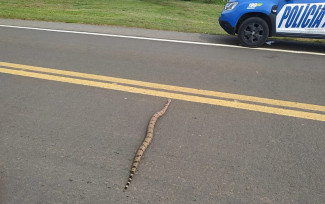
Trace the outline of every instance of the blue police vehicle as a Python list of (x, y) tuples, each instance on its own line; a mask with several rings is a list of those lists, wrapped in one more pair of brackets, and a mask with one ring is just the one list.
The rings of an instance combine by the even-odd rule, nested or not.
[(273, 36), (301, 37), (310, 38), (320, 38), (325, 39), (325, 0), (229, 0), (226, 5), (219, 19), (219, 23), (226, 32), (232, 35), (237, 34), (239, 42), (244, 46), (257, 47), (265, 43), (268, 37)]

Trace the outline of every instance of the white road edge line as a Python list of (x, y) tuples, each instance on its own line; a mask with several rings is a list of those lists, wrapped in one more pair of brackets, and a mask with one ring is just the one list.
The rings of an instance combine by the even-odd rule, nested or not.
[(288, 53), (312, 55), (325, 56), (325, 53), (311, 52), (300, 51), (286, 50), (279, 49), (263, 48), (251, 48), (233, 45), (221, 44), (207, 43), (191, 41), (174, 40), (157, 38), (143, 37), (134, 36), (120, 35), (112, 34), (98, 33), (79, 31), (71, 31), (67, 30), (49, 29), (45, 28), (29, 27), (20, 26), (8, 25), (1, 25), (0, 23), (0, 27), (13, 28), (44, 31), (54, 32), (67, 33), (78, 34), (89, 35), (104, 36), (108, 37), (125, 38), (132, 39), (147, 40), (152, 41), (169, 42), (186, 44), (203, 45), (221, 47), (226, 47), (244, 49), (261, 50), (265, 51), (280, 52)]

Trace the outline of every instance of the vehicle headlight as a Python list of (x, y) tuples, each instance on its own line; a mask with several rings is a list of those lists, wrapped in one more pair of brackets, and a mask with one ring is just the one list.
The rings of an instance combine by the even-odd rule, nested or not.
[(237, 6), (238, 2), (229, 2), (225, 5), (224, 9), (225, 11), (229, 11), (232, 10)]

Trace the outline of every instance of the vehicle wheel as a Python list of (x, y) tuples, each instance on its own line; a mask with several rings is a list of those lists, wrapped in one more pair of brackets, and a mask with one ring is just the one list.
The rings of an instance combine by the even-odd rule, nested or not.
[(251, 17), (242, 22), (238, 30), (238, 39), (241, 44), (248, 47), (257, 47), (263, 45), (266, 41), (268, 37), (269, 33), (269, 28), (267, 23), (262, 18), (256, 17)]

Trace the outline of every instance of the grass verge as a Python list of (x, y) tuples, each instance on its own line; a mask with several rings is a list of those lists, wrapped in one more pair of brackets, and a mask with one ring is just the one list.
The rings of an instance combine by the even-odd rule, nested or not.
[[(227, 34), (219, 25), (218, 18), (222, 11), (225, 0), (23, 0), (0, 0), (0, 18), (6, 18), (30, 20), (36, 20), (60, 22), (102, 25), (111, 25), (142, 28), (196, 33), (219, 34)], [(317, 43), (325, 43), (325, 40), (290, 38), (284, 38), (290, 40), (303, 41)], [(284, 39), (282, 38), (274, 38), (277, 39)]]
[(162, 0), (23, 0), (0, 0), (0, 17), (5, 18), (52, 21), (60, 22), (92, 24), (101, 25), (113, 25), (153, 29), (168, 30), (184, 32), (208, 33), (211, 34), (225, 34), (218, 22), (218, 17), (222, 11), (223, 7), (222, 3), (205, 3), (201, 1)]

